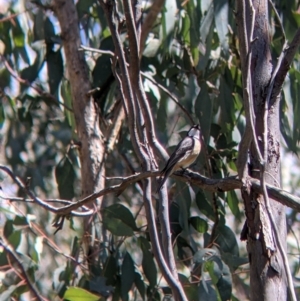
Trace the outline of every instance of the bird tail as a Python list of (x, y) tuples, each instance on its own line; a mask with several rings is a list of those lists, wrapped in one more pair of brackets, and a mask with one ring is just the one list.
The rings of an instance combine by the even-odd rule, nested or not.
[(160, 191), (162, 187), (165, 183), (170, 174), (171, 174), (172, 170), (162, 170), (162, 171), (159, 178), (157, 182), (158, 182), (157, 193), (159, 193), (159, 191)]

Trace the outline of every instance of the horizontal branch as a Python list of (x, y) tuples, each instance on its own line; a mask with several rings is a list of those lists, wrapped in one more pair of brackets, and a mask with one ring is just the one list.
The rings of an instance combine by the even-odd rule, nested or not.
[[(119, 195), (129, 186), (133, 184), (149, 177), (158, 177), (160, 174), (159, 170), (154, 172), (150, 171), (138, 173), (127, 177), (117, 177), (116, 179), (123, 181), (120, 184), (111, 186), (90, 195), (76, 202), (71, 202), (67, 205), (59, 208), (51, 205), (37, 197), (28, 189), (18, 177), (17, 178), (7, 166), (0, 165), (0, 169), (7, 173), (20, 188), (24, 190), (29, 197), (37, 204), (49, 211), (61, 215), (73, 214), (78, 216), (81, 213), (73, 211), (102, 196), (112, 193)], [(233, 176), (220, 179), (211, 179), (190, 170), (176, 172), (172, 176), (174, 178), (184, 182), (190, 183), (204, 190), (212, 192), (224, 192), (242, 188), (242, 183), (237, 176)], [(282, 204), (294, 209), (300, 213), (300, 198), (291, 194), (284, 190), (270, 185), (266, 185), (269, 197), (273, 198)], [(262, 193), (262, 189), (259, 180), (249, 177), (249, 181), (255, 192)], [(67, 200), (57, 200), (55, 201), (64, 203)], [(82, 214), (87, 214), (86, 212), (82, 212)], [(110, 178), (112, 181), (114, 178)]]

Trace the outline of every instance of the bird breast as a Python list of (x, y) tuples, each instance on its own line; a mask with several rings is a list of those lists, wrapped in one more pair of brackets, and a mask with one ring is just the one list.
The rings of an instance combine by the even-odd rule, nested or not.
[(184, 169), (191, 165), (196, 159), (199, 154), (201, 149), (201, 145), (199, 140), (198, 139), (194, 139), (194, 144), (193, 148), (189, 151), (187, 151), (184, 157), (178, 162), (173, 170), (175, 170), (174, 171), (182, 168)]

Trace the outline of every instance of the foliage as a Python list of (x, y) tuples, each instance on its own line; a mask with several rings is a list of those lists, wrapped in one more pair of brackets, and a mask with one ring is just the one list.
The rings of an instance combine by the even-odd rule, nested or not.
[[(233, 1), (212, 0), (200, 1), (184, 1), (166, 0), (164, 8), (158, 17), (148, 38), (141, 62), (144, 83), (160, 141), (172, 149), (188, 128), (189, 119), (166, 91), (173, 95), (201, 127), (207, 147), (201, 154), (193, 169), (214, 179), (220, 179), (236, 172), (237, 149), (246, 124), (242, 102), (242, 82)], [(12, 0), (0, 15), (0, 47), (1, 55), (0, 86), (1, 90), (0, 119), (2, 149), (1, 161), (12, 169), (15, 175), (27, 182), (27, 186), (41, 199), (80, 199), (80, 159), (76, 147), (77, 138), (69, 80), (65, 70), (65, 61), (58, 21), (45, 1), (33, 1), (25, 6)], [(55, 216), (46, 210), (24, 200), (25, 194), (4, 173), (0, 173), (4, 197), (20, 196), (18, 203), (1, 199), (1, 221), (3, 240), (13, 248), (24, 268), (27, 275), (43, 296), (51, 300), (56, 297), (71, 301), (104, 299), (113, 294), (113, 300), (160, 300), (171, 291), (162, 279), (151, 250), (139, 183), (130, 186), (118, 196), (109, 194), (104, 197), (106, 205), (94, 222), (94, 231), (101, 232), (104, 227), (109, 240), (99, 248), (99, 261), (91, 265), (86, 259), (83, 248), (82, 217), (70, 217), (69, 224), (56, 234), (50, 225)], [(236, 191), (211, 193), (175, 180), (176, 186), (170, 190), (170, 222), (179, 277), (189, 300), (220, 300), (239, 299), (240, 293), (249, 296), (249, 288), (245, 244), (240, 244), (238, 238), (244, 222), (243, 208), (239, 195)], [(299, 89), (300, 71), (298, 54), (295, 58), (284, 86), (281, 104), (281, 131), (287, 151), (297, 153), (300, 139), (299, 128)], [(96, 52), (85, 52), (93, 88), (100, 88), (94, 97), (101, 115), (108, 124), (112, 120), (110, 115), (118, 89), (111, 67), (111, 56)], [(78, 0), (76, 4), (82, 43), (92, 48), (115, 51), (103, 10), (97, 1)], [(106, 187), (113, 185), (116, 180), (109, 178), (127, 176), (140, 169), (135, 158), (127, 123), (124, 122), (114, 149), (107, 157), (105, 164), (107, 176)], [(24, 283), (24, 275), (14, 272), (11, 258), (2, 248), (0, 255), (1, 279), (0, 300), (18, 299), (30, 290)], [(299, 8), (296, 0), (276, 4), (287, 37), (290, 41), (299, 25)], [(272, 27), (272, 54), (275, 61), (281, 51), (282, 33), (274, 11), (270, 8), (270, 23)], [(288, 217), (290, 226), (299, 227), (296, 213), (291, 210)], [(144, 18), (147, 14), (150, 2), (142, 2)], [(121, 31), (123, 43), (127, 43), (126, 31)], [(299, 253), (299, 247), (291, 246), (292, 252)], [(294, 274), (298, 273), (299, 264), (294, 264)], [(119, 2), (120, 13), (123, 18), (122, 6)]]

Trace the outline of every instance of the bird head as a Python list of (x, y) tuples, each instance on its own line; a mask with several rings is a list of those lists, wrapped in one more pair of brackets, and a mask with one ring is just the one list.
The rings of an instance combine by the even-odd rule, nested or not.
[(190, 129), (187, 134), (187, 136), (196, 138), (200, 140), (201, 138), (201, 134), (200, 125), (193, 125)]

